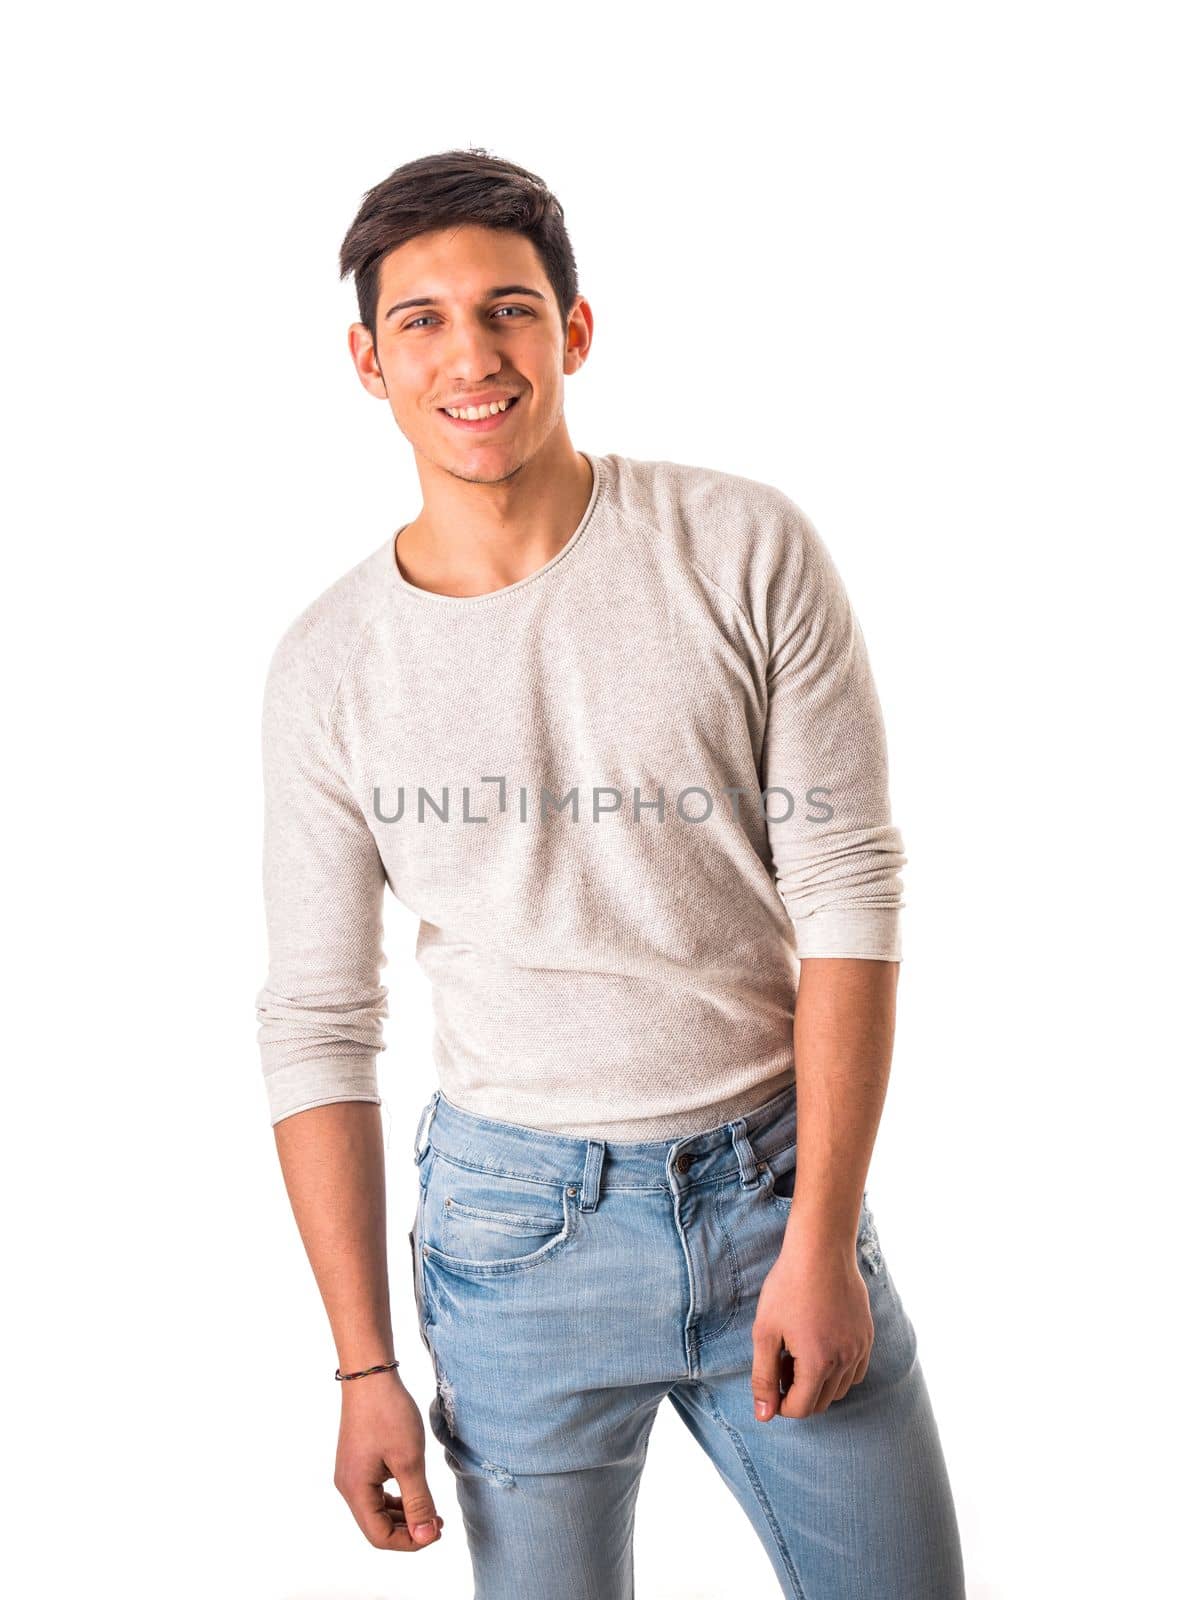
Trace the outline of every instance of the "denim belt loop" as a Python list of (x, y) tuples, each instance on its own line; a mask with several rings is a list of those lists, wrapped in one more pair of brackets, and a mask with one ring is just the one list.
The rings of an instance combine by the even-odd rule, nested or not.
[(427, 1132), (435, 1112), (437, 1103), (441, 1096), (441, 1091), (439, 1087), (422, 1111), (414, 1139), (413, 1152), (414, 1164), (420, 1165), (429, 1147), (428, 1140), (422, 1145), (422, 1139)]
[(747, 1189), (757, 1187), (760, 1181), (757, 1160), (746, 1131), (746, 1119), (741, 1117), (727, 1125), (731, 1131), (733, 1146), (737, 1154), (742, 1187)]
[(587, 1156), (585, 1164), (580, 1202), (580, 1210), (589, 1212), (595, 1209), (598, 1201), (599, 1185), (606, 1149), (604, 1141), (589, 1138)]

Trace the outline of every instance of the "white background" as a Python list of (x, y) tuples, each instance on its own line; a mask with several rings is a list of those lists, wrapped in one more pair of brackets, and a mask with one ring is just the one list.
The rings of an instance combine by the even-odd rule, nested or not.
[[(298, 611), (420, 509), (410, 446), (355, 379), (345, 342), (355, 303), (335, 256), (363, 192), (406, 159), (471, 143), (536, 170), (561, 198), (596, 325), (592, 357), (567, 386), (567, 422), (577, 447), (715, 466), (779, 485), (813, 517), (844, 575), (867, 639), (889, 731), (893, 809), (908, 852), (898, 1042), (868, 1189), (890, 1267), (916, 1328), (955, 1491), (972, 1600), (1182, 1595), (1192, 1582), (1196, 1226), (1185, 1178), (1194, 1146), (1196, 857), (1191, 568), (1197, 535), (1196, 54), (1184, 7), (1041, 4), (693, 8), (504, 6), (45, 6), (10, 24), (3, 68), (7, 498), (8, 878), (4, 1553), (21, 1595), (353, 1600), (472, 1592), (452, 1477), (434, 1441), (428, 1466), (447, 1534), (433, 1550), (407, 1557), (369, 1548), (331, 1483), (339, 1401), (333, 1345), (278, 1171), (258, 1064), (253, 1003), (266, 963), (260, 892), (259, 696), (271, 648)], [(654, 1432), (637, 1521), (638, 1596), (697, 1600), (776, 1592), (766, 1555), (716, 1474), (665, 1404)], [(434, 1391), (412, 1311), (408, 1253), (414, 1121), (432, 1091), (431, 1014), (407, 912), (388, 900), (389, 1047), (383, 1058), (397, 1354), (423, 1408)]]

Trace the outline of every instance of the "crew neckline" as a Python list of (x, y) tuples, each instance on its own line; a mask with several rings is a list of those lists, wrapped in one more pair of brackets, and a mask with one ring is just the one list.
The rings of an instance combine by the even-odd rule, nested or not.
[(562, 564), (582, 542), (590, 525), (604, 485), (605, 471), (600, 457), (585, 450), (579, 450), (591, 465), (593, 478), (590, 496), (580, 521), (567, 541), (555, 555), (540, 568), (513, 583), (483, 594), (471, 596), (447, 595), (421, 588), (409, 582), (400, 570), (396, 554), (396, 541), (409, 523), (403, 524), (393, 532), (384, 551), (394, 584), (399, 591), (422, 601), (454, 607), (471, 607), (497, 602), (536, 583)]

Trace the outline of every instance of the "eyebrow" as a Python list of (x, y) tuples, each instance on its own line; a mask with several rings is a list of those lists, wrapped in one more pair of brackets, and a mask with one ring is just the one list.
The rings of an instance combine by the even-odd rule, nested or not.
[[(491, 288), (481, 297), (485, 302), (516, 294), (529, 296), (545, 302), (546, 298), (541, 292), (529, 286), (518, 284), (512, 284)], [(397, 311), (416, 306), (434, 306), (440, 302), (434, 297), (425, 296), (404, 300), (391, 306), (385, 314), (383, 320), (387, 320)]]

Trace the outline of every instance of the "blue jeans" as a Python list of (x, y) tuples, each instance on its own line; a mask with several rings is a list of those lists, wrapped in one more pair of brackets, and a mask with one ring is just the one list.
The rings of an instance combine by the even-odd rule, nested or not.
[(856, 1244), (876, 1330), (867, 1376), (821, 1414), (757, 1422), (750, 1385), (751, 1329), (762, 1281), (779, 1254), (795, 1180), (796, 1091), (791, 1087), (756, 1110), (721, 1127), (672, 1140), (621, 1142), (563, 1136), (467, 1113), (436, 1091), (417, 1128), (418, 1204), (410, 1239), (419, 1327), (437, 1379), (428, 1420), (455, 1478), (479, 1600), (628, 1600), (634, 1595), (632, 1547), (635, 1506), (650, 1433), (660, 1402), (667, 1397), (742, 1506), (773, 1564), (783, 1594), (801, 1600), (964, 1600), (964, 1579), (955, 1507), (913, 1330), (887, 1266), (864, 1192)]

